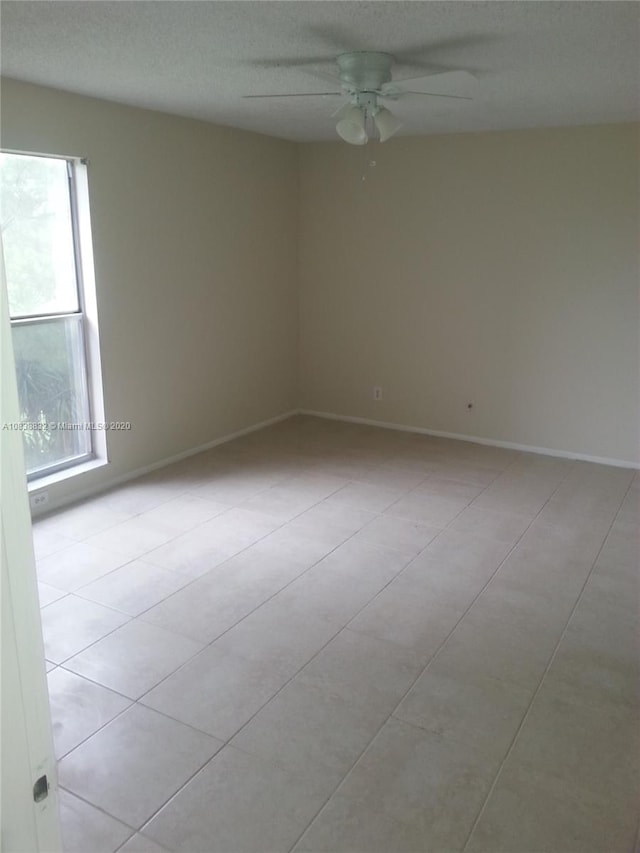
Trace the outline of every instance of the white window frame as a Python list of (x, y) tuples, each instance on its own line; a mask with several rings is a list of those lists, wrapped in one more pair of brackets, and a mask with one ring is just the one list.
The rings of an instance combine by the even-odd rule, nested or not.
[[(70, 209), (78, 302), (78, 310), (64, 313), (46, 313), (22, 317), (10, 318), (11, 327), (22, 325), (64, 321), (68, 318), (77, 318), (80, 325), (80, 335), (82, 343), (83, 363), (78, 367), (86, 384), (90, 422), (96, 425), (105, 421), (94, 265), (89, 199), (88, 176), (87, 172), (88, 160), (84, 158), (34, 152), (2, 149), (2, 153), (66, 161), (69, 186)], [(108, 463), (105, 430), (94, 428), (89, 431), (89, 450), (85, 454), (48, 465), (29, 473), (27, 477), (29, 491), (33, 491)]]

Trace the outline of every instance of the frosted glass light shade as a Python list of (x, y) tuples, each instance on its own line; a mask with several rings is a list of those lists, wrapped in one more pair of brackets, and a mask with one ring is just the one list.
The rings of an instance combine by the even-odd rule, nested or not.
[(374, 116), (374, 121), (378, 130), (380, 141), (383, 142), (388, 139), (403, 126), (385, 107), (380, 107)]
[(345, 111), (336, 126), (336, 130), (341, 138), (348, 143), (356, 145), (364, 145), (368, 140), (365, 128), (365, 115), (364, 110), (357, 106), (353, 105)]

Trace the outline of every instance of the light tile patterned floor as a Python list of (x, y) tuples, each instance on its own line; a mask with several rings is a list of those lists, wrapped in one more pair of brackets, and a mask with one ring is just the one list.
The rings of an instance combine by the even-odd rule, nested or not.
[(638, 764), (638, 553), (640, 478), (632, 471), (299, 416), (177, 464), (34, 524), (56, 751), (58, 755), (64, 837), (68, 853), (219, 853), (483, 851), (487, 853), (631, 853), (637, 838)]

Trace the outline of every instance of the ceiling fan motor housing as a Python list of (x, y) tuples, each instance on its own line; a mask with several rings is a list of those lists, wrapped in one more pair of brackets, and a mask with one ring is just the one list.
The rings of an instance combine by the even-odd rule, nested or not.
[(359, 51), (343, 54), (337, 57), (338, 77), (348, 88), (360, 91), (367, 91), (374, 92), (380, 89), (383, 84), (391, 80), (391, 68), (394, 60), (391, 55), (380, 52)]

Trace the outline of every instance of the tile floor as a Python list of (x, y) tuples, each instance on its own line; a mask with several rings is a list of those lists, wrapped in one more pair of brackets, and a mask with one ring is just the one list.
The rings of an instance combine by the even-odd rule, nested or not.
[(638, 549), (640, 477), (632, 471), (299, 416), (177, 464), (37, 522), (34, 529), (65, 842), (67, 853), (163, 853), (258, 853), (472, 851), (520, 853), (631, 853), (636, 842), (640, 727), (637, 718)]

